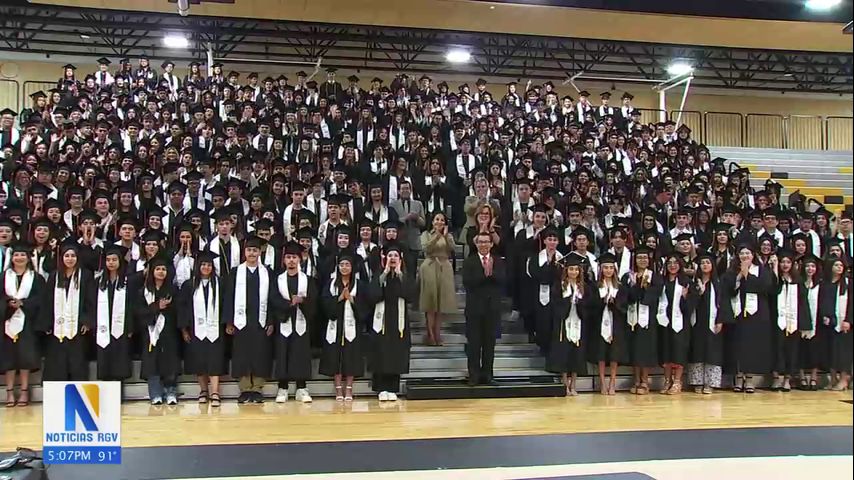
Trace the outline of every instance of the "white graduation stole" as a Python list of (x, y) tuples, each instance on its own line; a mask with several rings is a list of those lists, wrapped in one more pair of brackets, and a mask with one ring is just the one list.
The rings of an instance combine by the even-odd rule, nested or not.
[[(636, 325), (638, 325), (642, 328), (646, 329), (649, 325), (650, 311), (649, 306), (638, 302), (628, 305), (627, 314), (628, 323), (633, 331)], [(645, 270), (641, 280), (639, 282), (645, 281), (647, 284), (651, 283), (652, 277), (652, 271), (648, 269)]]
[(810, 339), (815, 336), (818, 322), (818, 316), (817, 318), (819, 299), (819, 284), (815, 284), (811, 287), (807, 287), (807, 298), (810, 317), (811, 325), (811, 329), (807, 332), (804, 333), (803, 338)]
[(271, 270), (275, 270), (277, 268), (275, 264), (275, 248), (268, 243), (266, 246), (266, 251), (264, 255), (264, 262), (263, 260), (264, 265), (268, 266)]
[[(118, 288), (118, 281), (114, 292), (112, 316), (109, 312), (109, 296), (108, 287), (103, 290), (99, 288), (97, 292), (97, 323), (96, 342), (99, 347), (106, 348), (109, 344), (112, 338), (118, 339), (124, 334), (125, 324), (125, 311), (127, 288)], [(105, 272), (104, 275), (110, 275)]]
[[(758, 295), (754, 293), (745, 293), (745, 305), (743, 306), (740, 298), (741, 280), (736, 282), (736, 293), (731, 300), (731, 305), (733, 310), (733, 314), (737, 316), (743, 313), (747, 316), (755, 314), (758, 310)], [(749, 267), (748, 275), (759, 276), (759, 268), (756, 264)]]
[[(658, 324), (666, 328), (670, 324), (671, 328), (678, 334), (683, 328), (683, 318), (680, 306), (683, 290), (683, 286), (676, 280), (674, 286), (674, 292), (673, 296), (674, 300), (671, 305), (667, 297), (666, 290), (666, 286), (662, 291), (659, 301), (657, 316)], [(671, 318), (668, 318), (667, 313), (668, 308), (670, 308)]]
[[(706, 283), (706, 290), (709, 294), (709, 312), (708, 327), (710, 331), (715, 332), (717, 314), (716, 293), (713, 282), (710, 281)], [(696, 325), (697, 313), (696, 315), (696, 308), (691, 317), (691, 323), (692, 327)]]
[[(354, 299), (357, 293), (357, 282), (353, 281), (350, 293), (351, 299), (344, 302), (344, 317), (343, 319), (344, 333), (342, 341), (352, 342), (356, 336), (356, 319), (353, 307)], [(330, 345), (334, 343), (337, 337), (337, 320), (330, 318), (327, 325), (326, 341)], [(337, 299), (340, 293), (334, 281), (330, 283), (330, 294)]]
[(599, 295), (605, 306), (602, 314), (600, 330), (600, 335), (605, 342), (610, 344), (613, 340), (613, 314), (611, 308), (608, 304), (608, 299), (615, 299), (617, 294), (618, 289), (615, 287), (610, 285), (599, 287)]
[[(219, 317), (220, 319), (219, 305), (216, 296), (223, 293), (215, 288), (215, 276), (210, 279), (206, 280), (203, 279), (193, 293), (194, 335), (198, 340), (207, 340), (213, 343), (219, 338)], [(205, 300), (204, 289), (206, 281), (209, 289), (207, 303)]]
[[(158, 311), (154, 325), (147, 326), (149, 337), (149, 343), (148, 350), (150, 353), (157, 344), (160, 336), (165, 326), (165, 318), (163, 314)], [(155, 303), (155, 293), (146, 288), (144, 290), (144, 296), (148, 304), (151, 305)]]
[[(385, 324), (384, 320), (386, 304), (385, 305), (385, 300), (381, 300), (375, 307), (372, 326), (375, 333), (385, 334)], [(405, 315), (406, 309), (405, 300), (402, 298), (398, 298), (397, 301), (398, 317), (397, 321), (400, 338), (403, 338), (405, 327)]]
[(777, 325), (780, 330), (785, 331), (787, 335), (794, 333), (797, 329), (798, 293), (798, 285), (784, 281), (783, 287), (777, 297), (778, 314)]
[[(248, 267), (245, 263), (241, 263), (237, 268), (235, 283), (234, 325), (238, 330), (242, 330), (246, 326), (247, 320), (247, 273)], [(262, 265), (257, 266), (259, 274), (259, 306), (259, 316), (258, 321), (262, 329), (266, 327), (269, 285), (269, 274), (266, 268)]]
[[(306, 318), (302, 310), (302, 305), (296, 307), (296, 325), (288, 318), (280, 324), (280, 334), (287, 339), (295, 329), (298, 336), (302, 336), (306, 332), (307, 326)], [(308, 281), (308, 276), (304, 273), (300, 271), (297, 275), (297, 290), (296, 295), (304, 299), (307, 297)], [(290, 301), (291, 297), (288, 286), (288, 274), (286, 272), (279, 275), (277, 279), (277, 285), (280, 293), (284, 299)]]
[(562, 296), (570, 299), (570, 309), (563, 323), (562, 336), (564, 332), (568, 340), (578, 346), (580, 343), (582, 331), (582, 325), (581, 320), (578, 314), (578, 303), (581, 297), (579, 292), (573, 285), (569, 285), (563, 289)]
[[(79, 308), (80, 294), (79, 290), (80, 272), (78, 269), (69, 280), (68, 288), (64, 289), (57, 286), (54, 289), (54, 315), (53, 334), (61, 343), (65, 338), (72, 339), (77, 335), (79, 316)], [(63, 275), (63, 272), (57, 272), (57, 275)]]
[[(550, 301), (550, 284), (539, 284), (539, 301), (542, 306), (547, 306)], [(547, 251), (544, 249), (539, 252), (538, 257), (538, 265), (541, 267), (548, 262), (548, 256)], [(555, 261), (560, 261), (563, 257), (562, 253), (555, 251)]]
[[(630, 272), (631, 258), (631, 253), (628, 248), (623, 248), (620, 258), (617, 275), (620, 279), (626, 274)], [(616, 256), (616, 252), (614, 248), (610, 248), (608, 251)]]
[[(5, 288), (5, 292), (8, 298), (22, 301), (29, 297), (33, 285), (35, 273), (28, 269), (23, 275), (20, 285), (17, 285), (17, 275), (12, 269), (8, 269), (5, 273), (4, 284)], [(5, 323), (4, 333), (16, 343), (19, 335), (23, 330), (26, 318), (23, 307), (17, 309)]]
[(838, 296), (836, 300), (835, 312), (836, 316), (836, 321), (835, 330), (838, 334), (842, 332), (842, 324), (846, 319), (847, 312), (848, 308), (848, 293), (846, 289), (845, 294)]

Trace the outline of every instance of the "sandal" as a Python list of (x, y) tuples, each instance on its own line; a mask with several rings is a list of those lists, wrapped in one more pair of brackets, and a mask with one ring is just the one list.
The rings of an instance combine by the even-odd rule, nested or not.
[(669, 379), (665, 379), (665, 381), (662, 389), (658, 392), (663, 395), (669, 394), (668, 393), (671, 388), (673, 384), (673, 382)]
[(353, 401), (353, 389), (352, 385), (349, 385), (345, 387), (345, 392), (349, 393), (345, 393), (344, 400), (345, 402), (349, 402)]
[(210, 394), (210, 403), (211, 407), (220, 407), (221, 405), (221, 401), (219, 393), (214, 392)]
[(640, 395), (645, 395), (649, 394), (649, 387), (647, 383), (643, 382), (638, 386), (637, 390), (637, 394)]
[(707, 395), (711, 395), (713, 392), (713, 388), (710, 386), (704, 386), (702, 389), (702, 394)]
[(744, 377), (739, 375), (735, 377), (735, 380), (732, 388), (733, 392), (740, 393), (744, 391)]
[(608, 391), (608, 395), (612, 395), (610, 396), (616, 395), (616, 383), (614, 382), (610, 382), (609, 385)]
[(701, 386), (695, 386), (694, 389), (693, 388), (695, 394), (702, 394), (703, 392), (703, 387)]
[(753, 377), (751, 376), (747, 376), (749, 377), (745, 377), (744, 386), (744, 392), (748, 394), (752, 394), (755, 393), (755, 387), (753, 384)]
[(11, 408), (16, 406), (16, 402), (14, 394), (14, 387), (10, 388), (6, 388), (7, 395), (7, 399), (4, 407)]
[(630, 393), (633, 394), (638, 394), (639, 386), (639, 384), (634, 384), (629, 390)]
[(198, 399), (198, 403), (200, 404), (204, 404), (208, 403), (208, 399), (209, 395), (207, 390), (201, 390), (199, 394)]
[(339, 401), (344, 401), (344, 397), (342, 393), (342, 386), (338, 385), (339, 386), (335, 386), (336, 395), (335, 396), (335, 400), (341, 402)]
[(18, 407), (25, 407), (29, 405), (29, 401), (28, 388), (27, 389), (21, 388), (20, 390), (18, 399), (17, 404)]

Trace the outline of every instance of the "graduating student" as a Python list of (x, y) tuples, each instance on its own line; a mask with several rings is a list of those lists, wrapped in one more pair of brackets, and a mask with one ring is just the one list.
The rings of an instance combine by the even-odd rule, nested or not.
[(671, 395), (681, 394), (684, 367), (688, 360), (688, 354), (690, 346), (690, 318), (696, 305), (696, 293), (693, 289), (688, 276), (684, 271), (685, 267), (681, 255), (674, 252), (665, 257), (664, 287), (659, 300), (657, 313), (656, 317), (659, 325), (659, 353), (661, 362), (664, 368), (665, 383), (660, 393)]
[(218, 256), (215, 266), (216, 274), (225, 279), (230, 281), (230, 274), (241, 263), (241, 250), (239, 240), (233, 236), (234, 224), (230, 211), (226, 208), (221, 208), (213, 215), (216, 222), (216, 227), (217, 235), (208, 242), (207, 249)]
[[(553, 307), (550, 311), (553, 317), (550, 323), (550, 345), (547, 352), (546, 369), (551, 372), (560, 373), (568, 396), (577, 396), (576, 382), (578, 373), (586, 373), (587, 366), (585, 355), (586, 342), (591, 334), (591, 311), (598, 293), (592, 284), (587, 282), (584, 276), (580, 256), (569, 256), (565, 268), (556, 267), (560, 273), (556, 275), (559, 283), (555, 287), (552, 301)], [(553, 241), (557, 242), (556, 230)]]
[(86, 358), (87, 334), (91, 329), (95, 310), (95, 289), (92, 273), (84, 269), (80, 263), (79, 253), (81, 246), (74, 241), (67, 241), (60, 246), (58, 258), (59, 266), (49, 277), (39, 314), (40, 320), (40, 330), (48, 334), (45, 347), (43, 381), (81, 381), (88, 379), (88, 367)]
[(288, 398), (289, 381), (294, 381), (296, 385), (295, 400), (306, 404), (312, 401), (306, 382), (311, 376), (311, 341), (313, 330), (317, 328), (316, 321), (318, 296), (316, 282), (299, 269), (303, 248), (296, 242), (289, 242), (284, 249), (284, 257), (285, 271), (276, 277), (273, 297), (278, 327), (274, 333), (275, 377), (279, 381), (276, 399), (276, 403), (285, 403)]
[(336, 401), (353, 401), (353, 378), (362, 375), (365, 367), (363, 358), (362, 335), (359, 323), (364, 314), (367, 286), (365, 282), (356, 279), (354, 258), (348, 255), (340, 256), (335, 277), (330, 280), (323, 290), (321, 298), (325, 305), (324, 310), (329, 318), (326, 323), (319, 370), (321, 374), (333, 377)]
[[(617, 271), (616, 259), (611, 253), (604, 253), (598, 259), (598, 271), (595, 277), (599, 279), (595, 282), (597, 291), (594, 292), (591, 313), (591, 326), (593, 330), (588, 337), (588, 358), (591, 363), (597, 364), (600, 384), (600, 392), (604, 395), (616, 395), (616, 377), (618, 364), (627, 362), (626, 302), (627, 298), (627, 290), (621, 286)], [(606, 387), (605, 379), (606, 365), (609, 371), (609, 382)]]
[(774, 277), (769, 269), (759, 264), (758, 256), (754, 253), (753, 243), (748, 240), (739, 244), (736, 249), (737, 259), (721, 279), (721, 304), (725, 319), (732, 323), (726, 325), (731, 358), (736, 374), (733, 390), (737, 392), (754, 393), (753, 375), (770, 373), (773, 359), (771, 317), (768, 299), (774, 291)]
[(132, 282), (133, 276), (128, 273), (125, 258), (127, 250), (119, 245), (106, 245), (103, 260), (104, 270), (96, 283), (96, 334), (98, 379), (106, 381), (122, 381), (132, 376), (131, 360), (132, 347), (131, 340), (134, 330), (134, 301), (139, 282)]
[(411, 344), (411, 335), (408, 321), (406, 304), (413, 301), (416, 294), (416, 284), (404, 274), (406, 267), (403, 263), (400, 247), (394, 244), (384, 246), (385, 258), (382, 273), (374, 278), (367, 290), (367, 300), (373, 311), (370, 329), (371, 341), (370, 368), (373, 373), (372, 388), (378, 395), (379, 401), (396, 401), (399, 387), (400, 375), (409, 372), (409, 359)]
[[(818, 391), (818, 369), (826, 369), (827, 358), (825, 344), (821, 335), (823, 331), (818, 313), (820, 302), (820, 292), (822, 283), (821, 266), (821, 259), (807, 253), (801, 260), (801, 265), (803, 285), (806, 290), (807, 304), (809, 315), (809, 328), (801, 334), (802, 338), (800, 348), (801, 390)], [(809, 375), (805, 375), (805, 370), (809, 370)]]
[(634, 383), (630, 390), (633, 394), (644, 395), (649, 394), (649, 369), (659, 365), (658, 352), (658, 337), (657, 332), (658, 324), (655, 318), (664, 282), (660, 275), (651, 268), (652, 250), (643, 245), (637, 247), (633, 253), (631, 270), (622, 277), (620, 282), (627, 291), (627, 324), (629, 328), (630, 362), (634, 370)]
[(233, 269), (230, 275), (231, 295), (233, 306), (227, 313), (227, 321), (226, 332), (234, 337), (231, 370), (231, 376), (239, 379), (240, 394), (238, 403), (263, 403), (262, 389), (267, 379), (271, 377), (273, 356), (271, 335), (275, 332), (273, 318), (268, 319), (270, 303), (275, 287), (275, 279), (272, 274), (260, 261), (260, 249), (262, 241), (256, 237), (249, 237), (246, 241), (244, 248), (245, 261)]
[[(4, 287), (0, 294), (0, 316), (4, 321), (4, 331), (0, 341), (0, 371), (5, 372), (6, 400), (6, 407), (23, 406), (29, 405), (29, 373), (41, 369), (41, 356), (37, 334), (37, 319), (43, 302), (45, 287), (45, 280), (34, 271), (30, 259), (32, 248), (23, 242), (12, 245), (8, 252), (11, 257), (10, 264), (3, 274)], [(16, 402), (14, 391), (16, 372), (20, 378), (19, 395)]]
[(134, 300), (136, 307), (135, 311), (137, 327), (142, 344), (142, 367), (140, 376), (148, 382), (149, 399), (152, 405), (161, 405), (165, 399), (167, 405), (177, 405), (177, 379), (181, 369), (178, 329), (178, 289), (174, 284), (168, 258), (162, 255), (149, 260), (144, 281)]
[(851, 315), (854, 310), (851, 303), (854, 298), (851, 294), (852, 286), (850, 276), (846, 277), (846, 263), (841, 257), (831, 257), (827, 262), (828, 277), (822, 286), (820, 294), (820, 306), (819, 315), (822, 319), (823, 331), (827, 339), (828, 364), (831, 374), (830, 381), (828, 388), (835, 391), (844, 391), (849, 387), (851, 372), (852, 358)]
[(696, 258), (697, 268), (695, 284), (698, 297), (696, 307), (691, 316), (691, 343), (688, 368), (688, 383), (694, 387), (695, 394), (712, 394), (714, 388), (721, 388), (723, 357), (723, 315), (720, 307), (721, 297), (721, 290), (716, 268), (717, 264), (715, 255), (708, 253), (702, 253)]
[(221, 403), (219, 388), (220, 376), (227, 372), (227, 368), (224, 347), (224, 331), (227, 315), (231, 307), (230, 287), (215, 271), (217, 254), (207, 251), (196, 253), (192, 274), (180, 287), (178, 302), (178, 326), (182, 332), (182, 338), (186, 345), (184, 360), (185, 373), (197, 375), (200, 389), (198, 401), (201, 405), (210, 402), (211, 407), (219, 407)]
[(773, 339), (775, 350), (774, 374), (775, 378), (770, 390), (787, 392), (791, 391), (791, 385), (792, 377), (798, 374), (799, 347), (801, 342), (801, 332), (809, 331), (809, 309), (806, 289), (803, 285), (793, 252), (786, 250), (780, 250), (771, 264), (771, 268), (774, 275), (776, 295), (772, 295), (770, 302), (772, 313), (772, 319), (775, 324)]
[(465, 349), (468, 359), (468, 385), (473, 386), (479, 383), (488, 384), (493, 383), (493, 368), (497, 323), (500, 319), (500, 306), (504, 293), (507, 272), (504, 260), (492, 254), (492, 236), (487, 232), (477, 232), (474, 237), (474, 244), (476, 248), (476, 255), (471, 255), (464, 261), (462, 271), (463, 283), (467, 296), (465, 308), (467, 345)]
[(535, 336), (536, 342), (542, 352), (547, 353), (553, 341), (553, 325), (557, 316), (556, 309), (563, 309), (551, 300), (559, 298), (561, 281), (563, 270), (559, 263), (563, 259), (563, 255), (557, 250), (559, 240), (558, 231), (549, 225), (540, 233), (543, 249), (539, 251), (528, 260), (527, 270), (530, 276), (529, 282), (534, 284), (533, 314), (535, 319)]
[(547, 217), (544, 206), (540, 205), (533, 206), (532, 223), (518, 231), (512, 244), (509, 257), (511, 290), (514, 302), (514, 308), (518, 310), (523, 319), (525, 327), (531, 339), (535, 339), (536, 324), (535, 309), (537, 294), (537, 284), (531, 281), (527, 269), (528, 260), (532, 256), (536, 256), (542, 248), (539, 236), (541, 231), (546, 227)]

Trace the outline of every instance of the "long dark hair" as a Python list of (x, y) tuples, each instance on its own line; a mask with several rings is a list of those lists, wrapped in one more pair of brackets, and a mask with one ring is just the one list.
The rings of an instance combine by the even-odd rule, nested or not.
[(833, 263), (840, 262), (843, 266), (843, 270), (838, 283), (838, 289), (837, 293), (839, 296), (843, 295), (847, 292), (849, 284), (847, 272), (848, 265), (844, 258), (840, 257), (832, 257), (827, 260), (827, 280), (832, 283), (833, 281)]
[[(153, 276), (153, 273), (159, 262), (152, 261), (159, 257), (155, 257), (150, 261), (146, 263), (144, 287), (152, 292), (156, 292), (155, 280)], [(165, 267), (167, 271), (167, 275), (163, 282), (164, 287), (169, 285), (172, 281), (174, 277), (174, 273), (173, 268), (170, 267), (170, 262), (164, 259)]]
[[(117, 272), (117, 283), (116, 288), (118, 289), (125, 288), (127, 284), (127, 274), (126, 276), (127, 263), (124, 257), (117, 253), (110, 253), (119, 257), (119, 266)], [(97, 285), (100, 290), (103, 291), (107, 290), (110, 279), (110, 274), (106, 267), (106, 259), (107, 255), (104, 255), (103, 267), (103, 271)]]
[[(79, 287), (80, 282), (81, 270), (79, 251), (76, 246), (71, 246), (67, 245), (59, 248), (59, 256), (57, 256), (58, 267), (56, 273), (56, 286), (65, 289), (69, 288), (70, 282), (74, 282), (75, 287)], [(70, 279), (65, 277), (65, 272), (66, 268), (64, 262), (64, 254), (70, 250), (74, 250), (77, 259)]]
[(197, 259), (194, 259), (194, 264), (191, 278), (194, 292), (197, 289), (203, 279), (201, 275), (200, 268), (202, 263), (211, 263), (212, 269), (209, 279), (210, 283), (212, 286), (212, 291), (215, 297), (219, 277), (216, 272), (215, 266), (212, 261), (207, 261), (203, 262)]

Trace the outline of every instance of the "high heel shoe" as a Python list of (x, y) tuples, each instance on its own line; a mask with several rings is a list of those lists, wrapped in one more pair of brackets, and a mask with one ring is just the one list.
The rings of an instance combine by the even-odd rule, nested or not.
[(5, 405), (8, 408), (15, 407), (16, 403), (16, 402), (14, 394), (14, 387), (10, 388), (6, 388), (7, 398)]
[(339, 386), (335, 386), (336, 395), (335, 398), (336, 401), (344, 401), (344, 397), (342, 391), (342, 386), (338, 385)]
[(665, 379), (665, 381), (664, 385), (660, 391), (658, 392), (663, 395), (669, 394), (668, 393), (673, 383), (671, 379)]
[(732, 388), (734, 392), (739, 393), (743, 392), (744, 390), (744, 377), (741, 375), (737, 375), (733, 384)]
[(811, 391), (819, 391), (817, 379), (810, 379), (809, 382), (809, 386), (808, 390)]
[(353, 389), (352, 385), (347, 385), (345, 388), (345, 392), (344, 401), (347, 402), (352, 402), (353, 400)]
[(609, 381), (608, 395), (612, 396), (616, 395), (616, 382), (611, 381), (610, 383)]
[(746, 376), (744, 382), (744, 392), (748, 394), (752, 394), (755, 393), (755, 387), (753, 383), (753, 377), (751, 376)]
[(20, 390), (18, 399), (17, 404), (18, 407), (25, 407), (29, 405), (29, 399), (28, 388), (21, 388)]

